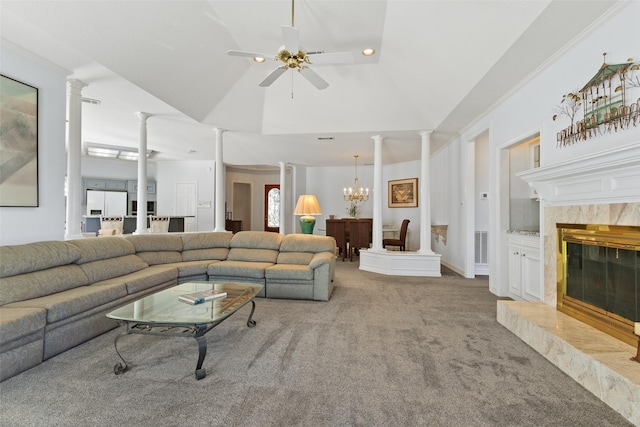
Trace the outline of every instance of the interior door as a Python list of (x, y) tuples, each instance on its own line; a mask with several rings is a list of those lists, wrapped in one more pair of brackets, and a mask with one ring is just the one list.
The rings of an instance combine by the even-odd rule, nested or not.
[(264, 198), (264, 231), (279, 232), (280, 222), (280, 185), (265, 185)]

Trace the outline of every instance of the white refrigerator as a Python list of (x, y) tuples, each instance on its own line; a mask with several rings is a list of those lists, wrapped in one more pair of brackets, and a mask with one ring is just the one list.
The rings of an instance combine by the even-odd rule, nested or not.
[(111, 191), (87, 190), (87, 215), (89, 216), (93, 215), (118, 216), (125, 216), (127, 212), (127, 192)]

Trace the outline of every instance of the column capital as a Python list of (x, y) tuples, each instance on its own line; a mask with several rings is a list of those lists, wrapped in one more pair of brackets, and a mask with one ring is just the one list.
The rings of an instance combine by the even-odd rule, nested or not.
[(67, 79), (67, 83), (69, 87), (73, 89), (80, 90), (88, 85), (80, 80), (76, 79)]
[(371, 137), (374, 141), (375, 142), (382, 142), (385, 138), (384, 136), (380, 135), (376, 135)]
[(433, 130), (423, 130), (419, 132), (420, 136), (424, 137), (426, 136), (430, 136), (433, 132)]
[(215, 127), (214, 129), (213, 127), (214, 132), (218, 135), (219, 135), (225, 132), (226, 130), (227, 132), (227, 129)]
[(146, 121), (149, 117), (153, 117), (151, 116), (153, 115), (145, 112), (136, 112), (135, 115), (139, 117), (140, 121), (142, 122)]

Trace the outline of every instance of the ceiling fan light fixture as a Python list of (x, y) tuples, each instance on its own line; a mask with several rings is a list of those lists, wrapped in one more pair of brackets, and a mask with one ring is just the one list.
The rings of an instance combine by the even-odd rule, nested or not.
[(367, 48), (363, 49), (362, 52), (361, 52), (363, 56), (373, 56), (375, 53), (375, 49), (371, 48)]
[(265, 62), (265, 58), (263, 57), (254, 57), (253, 60), (254, 62), (259, 63), (263, 63)]

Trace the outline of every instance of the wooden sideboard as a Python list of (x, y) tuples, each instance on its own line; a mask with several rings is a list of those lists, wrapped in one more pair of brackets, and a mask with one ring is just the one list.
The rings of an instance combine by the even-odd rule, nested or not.
[(242, 230), (242, 221), (240, 220), (226, 220), (225, 223), (225, 230), (230, 231), (234, 234)]

